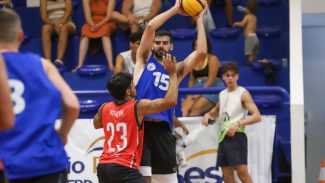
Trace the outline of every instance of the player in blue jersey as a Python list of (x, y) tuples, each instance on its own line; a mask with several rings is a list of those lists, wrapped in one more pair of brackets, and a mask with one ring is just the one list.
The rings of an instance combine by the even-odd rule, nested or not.
[[(172, 38), (169, 32), (162, 30), (156, 31), (162, 24), (175, 15), (180, 13), (180, 1), (177, 0), (172, 8), (160, 14), (151, 20), (147, 25), (143, 34), (136, 58), (137, 60), (134, 72), (134, 83), (136, 86), (137, 94), (136, 99), (152, 99), (164, 97), (169, 85), (169, 77), (161, 62), (164, 55), (171, 52), (173, 48)], [(163, 112), (145, 117), (145, 134), (143, 152), (140, 171), (148, 182), (154, 182), (177, 183), (176, 166), (176, 160), (175, 139), (172, 133), (175, 108), (173, 107)], [(197, 49), (188, 56), (184, 61), (178, 62), (176, 66), (178, 77), (178, 83), (189, 73), (200, 60), (203, 60), (207, 53), (207, 45), (203, 22), (204, 10), (196, 19), (197, 29), (198, 33), (197, 38)]]
[[(54, 183), (67, 181), (67, 172), (68, 160), (67, 155), (64, 149), (64, 145), (67, 141), (67, 136), (71, 128), (79, 113), (79, 106), (77, 98), (52, 64), (48, 61), (35, 54), (29, 53), (19, 53), (18, 50), (23, 38), (23, 33), (20, 20), (17, 14), (13, 10), (2, 9), (0, 12), (0, 53), (6, 65), (11, 91), (12, 100), (14, 104), (15, 122), (13, 129), (0, 132), (0, 157), (2, 158), (6, 174), (11, 183)], [(58, 117), (62, 117), (61, 124), (58, 130), (54, 130), (54, 123)]]
[(5, 66), (4, 61), (3, 63), (3, 59), (0, 55), (0, 102), (0, 130), (7, 129), (12, 127), (14, 123), (14, 116), (12, 108), (12, 102), (10, 98), (10, 94), (7, 77)]

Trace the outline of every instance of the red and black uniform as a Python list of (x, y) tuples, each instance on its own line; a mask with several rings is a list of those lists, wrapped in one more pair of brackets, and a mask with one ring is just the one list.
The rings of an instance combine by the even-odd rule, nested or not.
[(102, 124), (105, 136), (103, 151), (99, 161), (97, 174), (100, 182), (145, 182), (138, 170), (140, 164), (142, 153), (143, 144), (144, 130), (141, 124), (138, 120), (136, 112), (136, 106), (138, 102), (133, 100), (130, 100), (120, 104), (113, 102), (108, 103), (103, 106), (101, 114), (102, 120)]

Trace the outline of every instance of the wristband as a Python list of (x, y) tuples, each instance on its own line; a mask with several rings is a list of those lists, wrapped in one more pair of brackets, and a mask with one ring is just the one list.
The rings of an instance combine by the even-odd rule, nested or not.
[(239, 121), (237, 121), (238, 127), (241, 127), (241, 125)]

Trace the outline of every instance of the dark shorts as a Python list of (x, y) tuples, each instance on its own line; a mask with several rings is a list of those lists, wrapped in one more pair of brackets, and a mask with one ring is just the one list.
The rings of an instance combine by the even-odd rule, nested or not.
[(64, 170), (56, 173), (39, 176), (28, 178), (23, 179), (19, 179), (9, 180), (10, 183), (66, 183), (67, 181), (67, 170)]
[(145, 129), (144, 134), (144, 140), (143, 151), (142, 155), (141, 166), (146, 166), (151, 167), (152, 174), (170, 174), (175, 173), (177, 169), (176, 156), (176, 140), (169, 128), (168, 124), (164, 122), (149, 122), (145, 121), (144, 124)]
[(240, 132), (236, 132), (234, 136), (233, 137), (229, 137), (227, 136), (219, 143), (217, 161), (217, 166), (234, 166), (243, 164), (247, 165), (247, 138), (245, 133)]
[(113, 163), (103, 163), (97, 165), (97, 175), (99, 183), (117, 183), (121, 182), (126, 183), (147, 183), (137, 169), (130, 168), (125, 166)]
[(1, 169), (0, 170), (0, 183), (5, 183), (6, 178), (5, 175), (4, 171)]

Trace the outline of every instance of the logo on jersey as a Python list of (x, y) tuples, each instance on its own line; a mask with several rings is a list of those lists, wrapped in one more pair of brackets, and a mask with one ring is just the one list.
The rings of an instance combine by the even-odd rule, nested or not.
[(154, 63), (149, 63), (147, 66), (147, 70), (152, 71), (156, 69), (156, 67)]
[(226, 122), (230, 120), (230, 117), (228, 113), (227, 112), (223, 112), (222, 115), (222, 119), (225, 123)]

